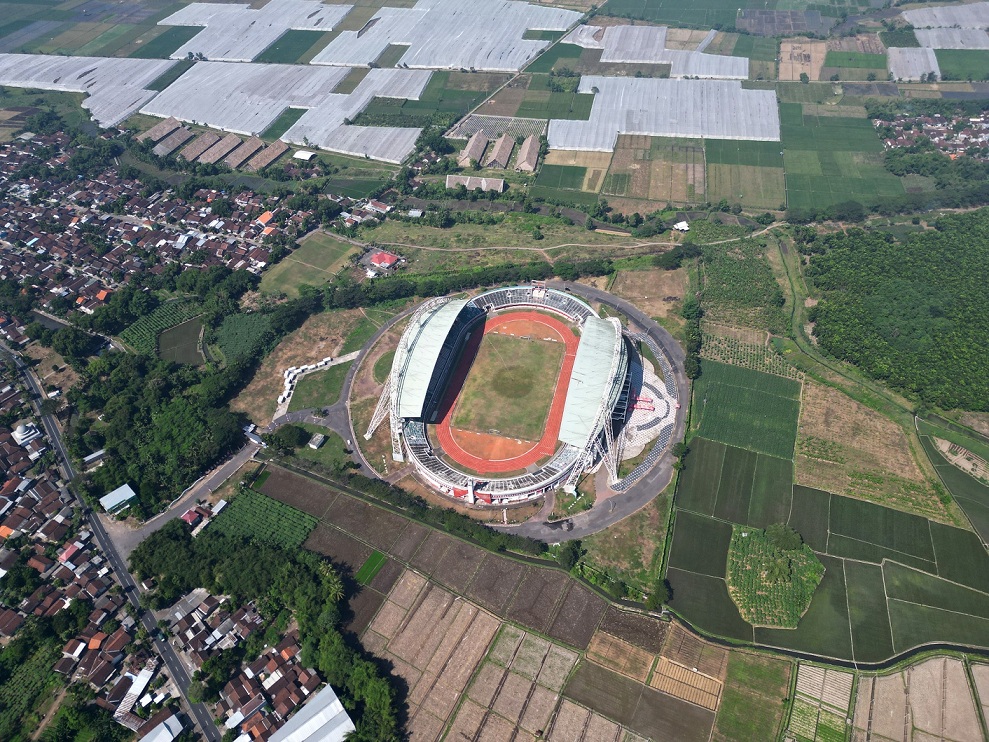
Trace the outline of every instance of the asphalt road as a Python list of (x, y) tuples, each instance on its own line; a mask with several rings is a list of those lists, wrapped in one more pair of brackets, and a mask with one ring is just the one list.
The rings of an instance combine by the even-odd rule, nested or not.
[[(141, 623), (153, 638), (158, 629), (152, 613), (140, 609), (137, 584), (97, 515), (73, 492), (79, 505), (87, 516), (90, 527), (98, 544), (109, 562), (128, 599), (141, 615)], [(220, 742), (221, 736), (212, 716), (203, 704), (189, 704), (187, 696), (190, 678), (172, 646), (154, 637), (154, 645), (165, 663), (170, 675), (182, 693), (185, 703), (206, 739), (212, 742)], [(63, 473), (67, 481), (74, 480), (76, 473), (63, 443), (57, 422), (53, 415), (42, 415), (41, 420), (50, 441), (62, 464)], [(44, 399), (43, 391), (35, 376), (17, 354), (11, 352), (4, 344), (3, 349), (12, 355), (35, 400), (39, 403)]]

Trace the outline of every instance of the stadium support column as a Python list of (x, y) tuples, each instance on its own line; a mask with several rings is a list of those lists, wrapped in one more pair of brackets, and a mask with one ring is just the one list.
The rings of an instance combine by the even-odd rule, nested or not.
[(383, 385), (382, 391), (367, 431), (364, 436), (365, 440), (370, 440), (377, 428), (389, 413), (392, 388), (392, 374), (390, 373)]

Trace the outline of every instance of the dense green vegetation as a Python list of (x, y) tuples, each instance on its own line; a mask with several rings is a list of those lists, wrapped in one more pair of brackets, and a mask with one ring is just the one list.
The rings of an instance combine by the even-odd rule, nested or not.
[(824, 574), (824, 567), (813, 552), (791, 528), (774, 524), (763, 531), (739, 526), (734, 527), (728, 553), (727, 580), (729, 591), (744, 618), (756, 626), (795, 627), (811, 602), (812, 597)]
[(316, 525), (317, 519), (285, 504), (252, 490), (244, 490), (238, 494), (210, 525), (210, 530), (215, 530), (227, 536), (247, 538), (251, 540), (269, 543), (287, 549), (299, 548)]
[(225, 317), (219, 327), (207, 339), (217, 343), (227, 362), (231, 362), (248, 356), (258, 347), (272, 336), (271, 323), (269, 316), (260, 312), (235, 314)]
[(717, 245), (703, 245), (703, 302), (705, 314), (710, 320), (736, 326), (743, 325), (767, 329), (775, 334), (784, 334), (786, 327), (786, 321), (782, 310), (786, 300), (766, 258), (766, 242), (761, 239), (746, 239)]
[(120, 333), (120, 339), (137, 352), (153, 356), (157, 349), (158, 336), (165, 330), (178, 325), (196, 315), (200, 311), (197, 303), (177, 301), (159, 305), (155, 310), (136, 321)]
[(298, 622), (303, 664), (316, 668), (324, 679), (332, 685), (357, 725), (353, 739), (365, 742), (386, 742), (400, 738), (396, 692), (385, 671), (365, 655), (353, 638), (342, 632), (344, 590), (341, 579), (328, 562), (307, 551), (287, 551), (270, 544), (228, 536), (209, 529), (194, 540), (183, 522), (175, 520), (140, 543), (131, 556), (131, 568), (142, 578), (155, 577), (159, 585), (149, 597), (154, 605), (167, 606), (192, 589), (202, 586), (214, 594), (229, 594), (238, 605), (250, 600), (255, 601), (262, 618), (268, 621), (289, 610)]
[(884, 381), (929, 405), (989, 411), (989, 377), (985, 374), (989, 345), (984, 329), (988, 321), (989, 287), (983, 277), (989, 274), (989, 209), (938, 218), (935, 230), (913, 234), (901, 241), (879, 231), (856, 231), (824, 237), (817, 241), (824, 253), (814, 256), (806, 272), (822, 295), (821, 302), (810, 311), (821, 347), (836, 357), (854, 363), (874, 377)]

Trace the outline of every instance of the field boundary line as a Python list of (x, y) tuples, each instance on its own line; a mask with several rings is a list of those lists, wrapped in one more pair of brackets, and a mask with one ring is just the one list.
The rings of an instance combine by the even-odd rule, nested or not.
[[(852, 616), (849, 597), (847, 573), (845, 560), (841, 557), (843, 581), (845, 586), (846, 609), (848, 618), (848, 626), (852, 659), (854, 664), (855, 652), (855, 645), (854, 634), (852, 628)], [(823, 704), (823, 698), (818, 699), (819, 704)], [(844, 711), (847, 713), (847, 709)]]
[[(989, 617), (977, 615), (935, 606), (904, 600), (897, 598), (891, 598), (888, 600), (907, 605), (913, 605), (918, 607), (922, 607), (943, 612), (970, 618), (975, 618), (984, 621), (989, 622)], [(962, 642), (958, 642), (959, 645), (968, 646)]]
[(892, 559), (884, 559), (883, 562), (888, 561), (910, 570), (923, 573), (958, 587), (966, 589), (980, 594), (989, 598), (989, 591), (981, 590), (959, 582), (937, 575), (932, 575), (917, 568), (909, 565), (903, 564)]
[[(842, 538), (848, 539), (859, 543), (868, 544), (890, 551), (927, 562), (931, 562), (932, 561), (923, 557), (918, 557), (915, 555), (901, 550), (888, 547), (844, 534), (835, 532), (836, 535)], [(888, 559), (890, 561), (900, 564), (905, 567), (911, 566), (893, 559)], [(844, 559), (845, 557), (828, 553), (829, 555)], [(887, 560), (885, 556), (880, 562)], [(936, 568), (936, 562), (933, 562)], [(866, 560), (858, 560), (862, 562)], [(829, 528), (829, 535), (831, 532)]]

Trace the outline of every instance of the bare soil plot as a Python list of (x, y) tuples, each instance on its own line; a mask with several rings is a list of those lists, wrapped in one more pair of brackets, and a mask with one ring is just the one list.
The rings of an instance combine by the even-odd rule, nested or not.
[(650, 616), (625, 611), (612, 605), (607, 608), (599, 629), (653, 654), (662, 651), (668, 628), (670, 624)]
[(686, 288), (686, 271), (682, 269), (669, 271), (658, 268), (643, 270), (619, 271), (611, 288), (611, 292), (632, 302), (639, 308), (651, 316), (664, 318), (672, 315), (677, 316)]
[(549, 642), (534, 635), (526, 633), (516, 651), (510, 666), (513, 671), (529, 679), (536, 679), (551, 645)]
[(554, 571), (529, 567), (509, 607), (507, 614), (508, 618), (533, 629), (544, 633), (548, 630), (556, 605), (569, 579), (566, 575)]
[(989, 665), (974, 662), (971, 666), (971, 671), (976, 687), (978, 698), (982, 708), (984, 718), (989, 714)]
[(662, 651), (662, 655), (672, 661), (687, 667), (696, 668), (701, 672), (724, 682), (727, 666), (728, 654), (727, 650), (705, 641), (694, 635), (682, 626), (674, 622), (668, 635), (667, 640)]
[(315, 362), (329, 356), (338, 355), (347, 336), (362, 316), (358, 310), (346, 310), (321, 313), (310, 317), (302, 326), (284, 338), (274, 350), (265, 357), (249, 384), (230, 402), (232, 411), (245, 413), (252, 421), (260, 425), (265, 425), (270, 422), (275, 411), (277, 398), (283, 388), (285, 369)]
[(649, 190), (647, 194), (629, 194), (647, 198), (654, 202), (695, 203), (704, 200), (707, 189), (706, 184), (706, 166), (703, 145), (699, 143), (695, 144), (674, 144), (668, 147), (657, 148), (654, 142), (653, 147)]
[(476, 571), (486, 555), (484, 550), (461, 541), (455, 541), (449, 548), (433, 573), (434, 579), (458, 593), (463, 593), (474, 576)]
[(859, 690), (854, 719), (854, 728), (893, 740), (906, 740), (904, 721), (908, 708), (908, 701), (902, 675), (898, 673), (892, 676), (860, 678)]
[(562, 601), (558, 612), (548, 632), (551, 637), (572, 646), (582, 649), (587, 647), (608, 603), (602, 598), (575, 581), (570, 581), (569, 588)]
[(33, 341), (23, 350), (23, 354), (38, 362), (34, 367), (35, 374), (41, 379), (44, 388), (48, 391), (56, 389), (64, 392), (73, 387), (79, 379), (78, 375), (65, 361), (60, 355), (51, 348), (47, 348)]
[(653, 655), (626, 642), (599, 631), (595, 633), (587, 649), (587, 656), (590, 660), (641, 683), (646, 683), (654, 660)]
[(551, 150), (545, 159), (543, 164), (584, 167), (586, 171), (581, 190), (589, 192), (599, 192), (602, 186), (610, 165), (612, 157), (612, 152), (596, 152), (565, 150)]
[(521, 580), (522, 572), (516, 563), (504, 558), (489, 553), (485, 555), (472, 582), (466, 592), (467, 597), (499, 615), (503, 615), (510, 600)]
[(392, 590), (389, 594), (390, 601), (407, 610), (413, 605), (421, 592), (427, 581), (424, 577), (410, 570), (405, 570)]
[(989, 462), (969, 450), (942, 438), (933, 438), (934, 445), (949, 462), (977, 479), (984, 481), (989, 481)]
[(566, 681), (573, 669), (578, 659), (577, 654), (557, 645), (551, 645), (538, 674), (537, 681), (540, 685), (557, 692), (561, 691)]
[(826, 42), (828, 51), (857, 52), (871, 54), (885, 54), (886, 48), (877, 33), (866, 33), (854, 36), (830, 38)]
[(938, 657), (908, 668), (910, 695), (910, 703), (914, 726), (936, 737), (954, 740), (979, 740), (981, 736), (981, 727), (962, 661), (954, 658)]
[(397, 558), (406, 561), (410, 561), (421, 545), (432, 531), (428, 527), (420, 525), (410, 521), (398, 537), (392, 547), (390, 552)]
[(985, 435), (989, 435), (989, 413), (981, 413), (965, 412), (960, 414), (959, 419), (963, 424), (968, 426)]
[(810, 382), (804, 384), (796, 447), (795, 468), (795, 483), (874, 502), (944, 522), (952, 522), (933, 489), (916, 462), (907, 436), (895, 423), (830, 387)]
[(359, 635), (368, 627), (385, 600), (383, 595), (376, 590), (368, 589), (363, 589), (350, 599), (349, 607), (353, 615), (346, 625), (347, 630)]
[(451, 740), (470, 740), (474, 739), (484, 720), (487, 713), (486, 709), (470, 700), (466, 700), (461, 706), (454, 721), (450, 727), (447, 738)]
[(675, 28), (669, 28), (666, 37), (666, 48), (674, 50), (692, 51), (697, 49), (698, 45), (706, 38), (708, 32), (703, 30)]
[(360, 501), (347, 495), (341, 495), (328, 507), (323, 519), (359, 537), (382, 551), (389, 551), (405, 525), (406, 519), (377, 507)]
[(557, 715), (548, 738), (551, 742), (569, 742), (582, 739), (590, 714), (588, 710), (568, 700), (564, 700)]
[(650, 686), (665, 693), (714, 711), (718, 708), (722, 687), (721, 681), (673, 662), (664, 657), (660, 657), (650, 682)]
[(507, 719), (521, 719), (523, 710), (533, 689), (534, 684), (531, 680), (513, 672), (509, 672), (504, 678), (492, 706), (493, 710)]
[(519, 726), (526, 731), (537, 735), (548, 727), (553, 712), (557, 705), (559, 698), (558, 691), (552, 691), (539, 685), (535, 685), (529, 698), (519, 722)]
[(489, 659), (494, 662), (506, 667), (510, 665), (521, 642), (525, 635), (525, 632), (514, 626), (506, 624), (502, 628), (496, 641), (489, 654)]
[(403, 573), (404, 570), (401, 564), (393, 559), (388, 559), (375, 576), (370, 583), (371, 588), (378, 591), (383, 594), (387, 594), (394, 586)]
[(304, 548), (323, 555), (329, 557), (334, 564), (348, 570), (353, 574), (357, 572), (372, 552), (371, 548), (340, 531), (323, 523), (319, 523), (303, 544)]
[(808, 39), (790, 39), (781, 42), (779, 69), (779, 81), (799, 81), (801, 73), (806, 73), (812, 82), (818, 80), (827, 54), (827, 43), (823, 41), (815, 41)]
[(337, 493), (307, 478), (274, 466), (268, 466), (268, 476), (259, 489), (264, 494), (320, 519), (337, 497)]
[(438, 566), (449, 548), (454, 544), (454, 539), (435, 531), (431, 531), (422, 545), (411, 560), (412, 566), (430, 576)]

